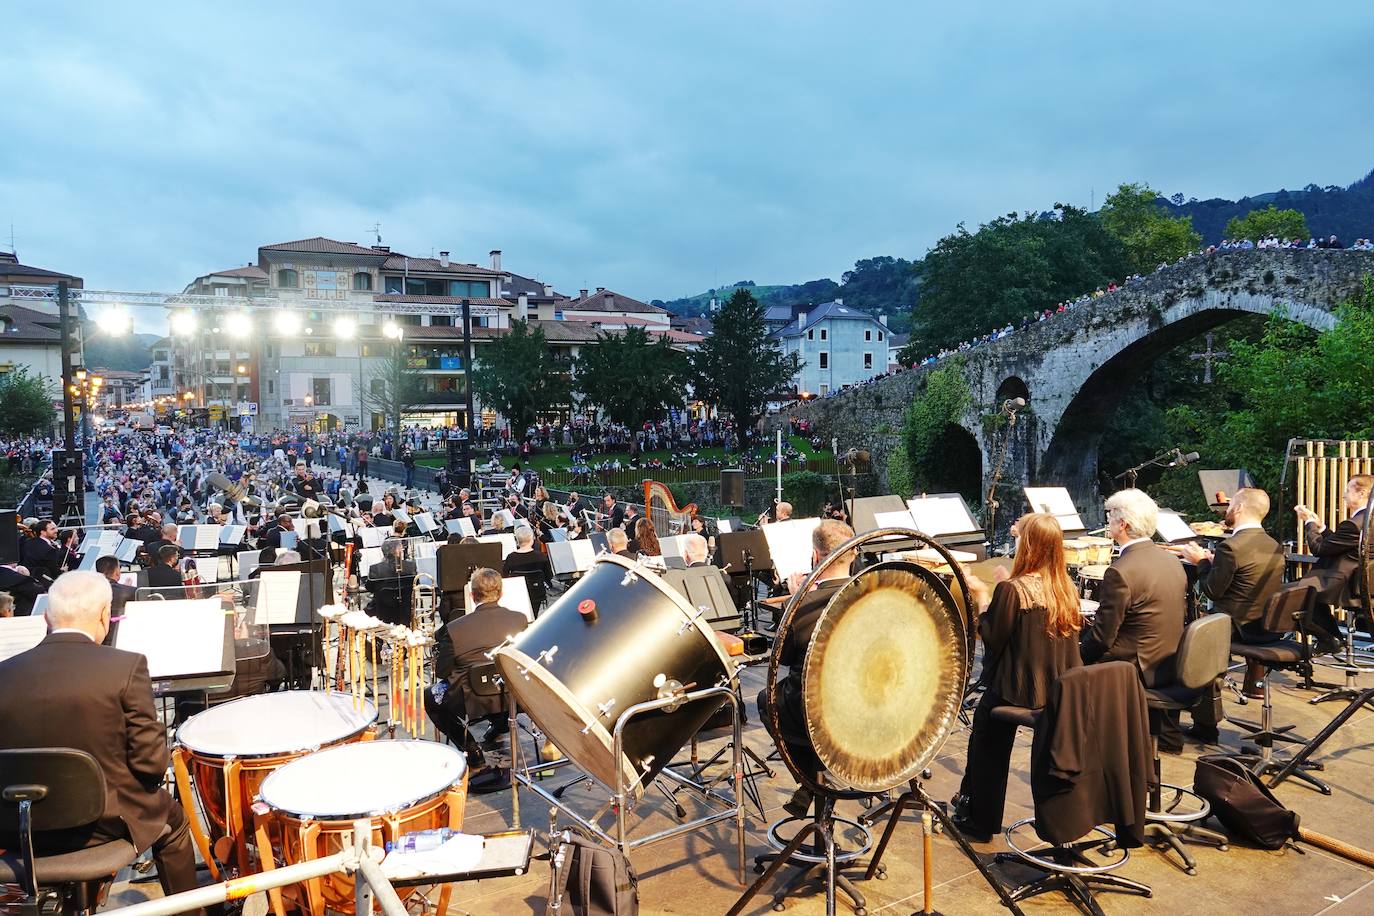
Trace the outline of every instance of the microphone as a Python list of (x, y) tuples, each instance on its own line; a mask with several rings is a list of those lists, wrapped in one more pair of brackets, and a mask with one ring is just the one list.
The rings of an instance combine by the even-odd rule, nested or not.
[(1008, 412), (1014, 412), (1025, 407), (1027, 403), (1026, 399), (1021, 397), (1016, 397), (1004, 401), (1002, 405), (1002, 410)]
[(1200, 454), (1197, 452), (1182, 453), (1181, 450), (1174, 449), (1175, 459), (1168, 464), (1169, 468), (1186, 466), (1195, 461), (1199, 460)]

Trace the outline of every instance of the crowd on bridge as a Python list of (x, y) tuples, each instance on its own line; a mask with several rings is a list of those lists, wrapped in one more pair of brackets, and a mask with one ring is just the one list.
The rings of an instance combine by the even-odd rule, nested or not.
[(1303, 249), (1356, 250), (1374, 250), (1374, 242), (1366, 238), (1358, 239), (1348, 247), (1341, 243), (1336, 234), (1322, 240), (1312, 237), (1306, 240), (1299, 238), (1288, 239), (1272, 235), (1256, 240), (1247, 238), (1233, 239), (1224, 239), (1215, 246), (1209, 246), (1205, 252), (1265, 249), (1282, 249), (1286, 250)]

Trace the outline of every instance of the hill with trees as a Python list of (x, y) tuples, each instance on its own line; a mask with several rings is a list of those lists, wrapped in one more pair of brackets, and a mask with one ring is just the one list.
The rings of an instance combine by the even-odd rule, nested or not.
[(1357, 238), (1374, 236), (1374, 170), (1360, 179), (1347, 186), (1309, 184), (1299, 190), (1282, 189), (1246, 197), (1236, 201), (1217, 198), (1202, 200), (1185, 198), (1181, 193), (1160, 199), (1159, 204), (1172, 215), (1190, 217), (1194, 228), (1209, 245), (1226, 238), (1227, 222), (1272, 205), (1279, 210), (1295, 210), (1302, 214), (1312, 235), (1323, 238), (1335, 234), (1345, 245)]

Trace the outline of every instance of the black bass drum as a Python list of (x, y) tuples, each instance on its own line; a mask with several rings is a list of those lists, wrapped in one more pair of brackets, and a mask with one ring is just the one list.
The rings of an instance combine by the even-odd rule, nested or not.
[(623, 730), (623, 759), (615, 761), (612, 731), (619, 716), (633, 705), (671, 695), (674, 691), (702, 689), (730, 683), (734, 668), (700, 611), (692, 608), (652, 570), (617, 556), (602, 554), (589, 571), (528, 628), (492, 654), (505, 683), (518, 705), (573, 762), (608, 788), (615, 787), (618, 773), (637, 799), (655, 776), (725, 702), (721, 697), (695, 701), (668, 711), (649, 712), (630, 721)]

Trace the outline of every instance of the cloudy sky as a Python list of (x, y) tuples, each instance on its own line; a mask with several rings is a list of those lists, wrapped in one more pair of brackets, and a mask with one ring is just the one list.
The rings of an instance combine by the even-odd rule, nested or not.
[(1230, 197), (1309, 183), (1348, 184), (1374, 167), (1374, 131), (1366, 63), (1374, 40), (1374, 7), (1368, 4), (1019, 2), (737, 2), (295, 3), (7, 3), (0, 71), (5, 117), (0, 153), (0, 246), (8, 247), (11, 222), (21, 260), (82, 275), (93, 289), (178, 290), (197, 274), (254, 261), (257, 245), (317, 235), (367, 243), (375, 222), (391, 247), (419, 256), (447, 248), (460, 260), (484, 262), (489, 248), (503, 248), (507, 268), (553, 282), (563, 291), (604, 285), (641, 298), (672, 298), (743, 279), (765, 283), (836, 277), (857, 259), (884, 253), (917, 258), (953, 226), (1064, 201), (1085, 205), (1124, 180), (1145, 180), (1166, 194)]

